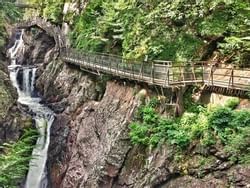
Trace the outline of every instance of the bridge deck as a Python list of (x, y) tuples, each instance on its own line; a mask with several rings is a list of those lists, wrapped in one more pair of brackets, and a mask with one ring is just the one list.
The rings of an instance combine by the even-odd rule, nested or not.
[(77, 51), (73, 49), (66, 49), (66, 39), (59, 28), (40, 18), (35, 18), (18, 24), (17, 23), (17, 28), (28, 28), (36, 26), (46, 31), (50, 35), (54, 37), (56, 44), (55, 48), (60, 52), (60, 56), (63, 61), (79, 66), (82, 70), (100, 73), (104, 73), (120, 77), (147, 83), (164, 87), (169, 87), (185, 85), (204, 84), (209, 87), (212, 86), (235, 90), (250, 91), (250, 69), (245, 69), (229, 68), (221, 65), (209, 64), (209, 62), (197, 62), (181, 65), (174, 65), (170, 62), (140, 62), (133, 60), (128, 60), (121, 57), (109, 54), (87, 53)]
[(81, 69), (86, 70), (96, 71), (98, 73), (106, 73), (111, 75), (138, 81), (143, 82), (154, 85), (158, 85), (164, 87), (168, 87), (184, 85), (191, 85), (199, 83), (204, 84), (208, 86), (214, 86), (233, 89), (248, 91), (250, 90), (250, 70), (245, 69), (243, 70), (239, 69), (235, 69), (223, 67), (217, 67), (207, 63), (203, 62), (198, 62), (191, 64), (183, 66), (172, 66), (171, 63), (164, 63), (162, 64), (158, 63), (138, 62), (130, 60), (123, 59), (117, 56), (101, 54), (94, 54), (79, 52), (72, 49), (68, 49), (64, 52), (61, 52), (61, 57), (63, 61), (79, 66)]

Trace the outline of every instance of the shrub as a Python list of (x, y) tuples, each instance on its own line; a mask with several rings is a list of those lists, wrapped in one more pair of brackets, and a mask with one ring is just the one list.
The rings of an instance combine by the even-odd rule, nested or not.
[(160, 103), (160, 101), (155, 97), (153, 97), (150, 101), (148, 105), (149, 107), (156, 108)]
[(218, 107), (211, 112), (208, 117), (208, 121), (211, 128), (212, 128), (216, 131), (224, 130), (225, 128), (230, 127), (230, 122), (231, 122), (233, 118), (233, 114), (231, 109), (230, 108), (222, 107)]
[[(152, 103), (144, 106), (141, 106), (138, 111), (137, 121), (130, 125), (131, 130), (130, 133), (131, 140), (133, 144), (141, 144), (145, 146), (152, 146), (154, 147), (162, 143), (166, 142), (180, 150), (186, 150), (190, 145), (192, 141), (208, 147), (217, 143), (222, 143), (232, 154), (232, 159), (241, 160), (246, 162), (250, 158), (248, 154), (250, 141), (249, 137), (250, 125), (250, 110), (234, 110), (236, 102), (235, 99), (232, 103), (231, 101), (226, 105), (232, 108), (224, 107), (217, 107), (209, 109), (203, 107), (195, 112), (185, 112), (182, 117), (178, 118), (167, 119), (159, 115), (153, 107)], [(241, 153), (243, 157), (240, 157)]]
[(28, 169), (29, 162), (31, 158), (30, 156), (34, 146), (35, 140), (37, 139), (38, 135), (36, 130), (31, 129), (27, 130), (26, 130), (22, 137), (15, 143), (4, 144), (4, 145), (0, 148), (4, 150), (4, 154), (0, 155), (0, 185), (4, 185), (4, 187), (12, 187), (14, 188), (20, 180), (25, 177), (25, 175)]
[(232, 157), (230, 158), (235, 159), (239, 159), (241, 163), (250, 163), (250, 136), (249, 138), (250, 132), (250, 127), (248, 126), (249, 127), (239, 128), (239, 130), (237, 133), (231, 134), (230, 138), (227, 145), (226, 144), (225, 151), (231, 153)]
[(246, 109), (242, 110), (234, 111), (233, 116), (233, 118), (230, 124), (231, 124), (232, 127), (236, 128), (241, 127), (245, 127), (250, 126), (250, 111), (248, 110), (244, 110)]
[(227, 99), (225, 106), (226, 107), (231, 109), (235, 109), (239, 104), (240, 102), (239, 98), (232, 98), (228, 100)]
[(148, 145), (149, 143), (149, 137), (146, 135), (148, 135), (149, 127), (147, 125), (139, 123), (133, 123), (129, 125), (131, 130), (129, 135), (130, 135), (131, 140), (133, 144), (137, 144)]

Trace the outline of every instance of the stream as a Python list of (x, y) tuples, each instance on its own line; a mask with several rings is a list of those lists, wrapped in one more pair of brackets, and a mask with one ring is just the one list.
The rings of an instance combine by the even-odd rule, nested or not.
[(24, 31), (22, 30), (21, 32), (16, 34), (15, 41), (14, 45), (10, 49), (9, 47), (8, 53), (11, 59), (11, 65), (8, 66), (11, 81), (13, 85), (17, 90), (18, 94), (18, 102), (23, 105), (28, 107), (31, 112), (37, 128), (40, 134), (39, 138), (37, 140), (35, 148), (33, 150), (32, 155), (33, 159), (29, 162), (29, 168), (24, 188), (47, 188), (48, 184), (46, 164), (48, 150), (50, 138), (50, 128), (54, 120), (54, 115), (52, 111), (47, 107), (40, 103), (41, 99), (37, 97), (35, 89), (36, 76), (36, 72), (37, 68), (33, 66), (28, 66), (18, 65), (18, 58), (20, 58), (20, 53), (22, 56), (25, 46), (23, 40), (23, 35)]

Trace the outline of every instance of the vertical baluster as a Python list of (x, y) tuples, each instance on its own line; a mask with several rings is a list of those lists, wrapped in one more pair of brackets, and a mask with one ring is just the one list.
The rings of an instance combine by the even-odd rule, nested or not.
[(134, 72), (134, 64), (133, 63), (129, 63), (131, 64), (131, 70), (132, 68), (131, 72), (132, 70), (133, 79), (135, 79)]
[(143, 75), (144, 65), (144, 61), (142, 61), (140, 70), (140, 74), (139, 74), (141, 78), (139, 78), (139, 80), (143, 80)]
[(151, 82), (154, 83), (154, 63), (152, 61), (151, 66)]

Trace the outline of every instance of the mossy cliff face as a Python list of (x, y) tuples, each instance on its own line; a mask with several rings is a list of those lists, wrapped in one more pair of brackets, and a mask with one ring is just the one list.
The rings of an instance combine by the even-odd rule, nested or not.
[(235, 165), (229, 161), (229, 157), (226, 153), (222, 152), (220, 145), (210, 148), (204, 148), (199, 146), (199, 144), (193, 143), (186, 153), (180, 153), (173, 147), (167, 145), (163, 145), (155, 149), (132, 145), (129, 136), (129, 125), (132, 120), (136, 110), (140, 103), (138, 94), (142, 93), (133, 86), (126, 82), (112, 80), (108, 81), (103, 80), (99, 77), (82, 71), (76, 67), (72, 67), (58, 60), (48, 63), (46, 68), (41, 73), (37, 85), (46, 102), (57, 113), (56, 118), (51, 131), (51, 140), (49, 152), (48, 163), (50, 177), (52, 187), (91, 187), (137, 188), (152, 187), (209, 187), (246, 186), (250, 184), (249, 179), (250, 167), (247, 165)]

